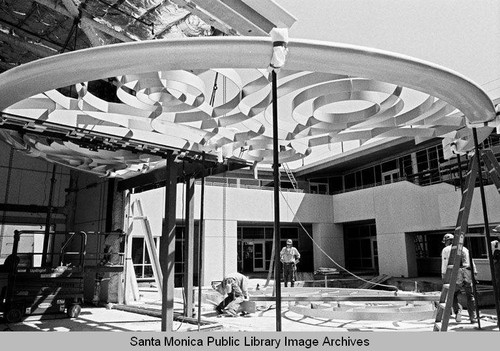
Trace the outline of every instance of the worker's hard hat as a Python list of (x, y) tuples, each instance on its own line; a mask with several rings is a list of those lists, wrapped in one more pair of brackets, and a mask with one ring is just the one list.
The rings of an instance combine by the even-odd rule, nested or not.
[(448, 240), (452, 240), (454, 239), (454, 235), (449, 233), (445, 234), (442, 241), (443, 243), (447, 241)]
[(290, 239), (289, 239), (285, 242), (288, 244), (293, 244), (292, 240)]

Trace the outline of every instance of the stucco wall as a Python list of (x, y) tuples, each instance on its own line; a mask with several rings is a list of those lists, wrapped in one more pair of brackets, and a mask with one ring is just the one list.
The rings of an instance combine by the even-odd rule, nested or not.
[[(207, 186), (205, 190), (204, 221), (205, 264), (203, 270), (204, 284), (208, 284), (213, 280), (219, 280), (224, 272), (229, 273), (237, 269), (237, 229), (238, 221), (245, 222), (274, 223), (274, 204), (273, 191), (238, 188), (227, 188)], [(326, 250), (333, 247), (336, 258), (343, 262), (343, 241), (337, 244), (336, 240), (342, 240), (341, 228), (333, 225), (332, 196), (288, 192), (284, 192), (280, 197), (280, 219), (281, 223), (301, 222), (305, 224), (313, 223), (313, 237), (317, 238), (314, 228), (319, 228), (321, 240), (327, 243)], [(131, 203), (136, 199), (140, 199), (145, 213), (149, 220), (153, 235), (160, 236), (162, 219), (164, 215), (164, 201), (165, 191), (163, 187), (138, 194), (131, 194)], [(184, 199), (185, 195), (183, 185), (179, 184), (177, 190), (176, 218), (184, 219)], [(201, 187), (196, 184), (194, 202), (194, 216), (196, 220), (200, 218), (200, 196)], [(135, 225), (133, 235), (143, 235), (140, 226)], [(334, 233), (334, 240), (326, 240), (326, 236)]]
[[(408, 182), (399, 182), (382, 186), (331, 196), (286, 192), (280, 195), (280, 218), (282, 223), (300, 222), (312, 224), (314, 240), (339, 264), (345, 264), (344, 247), (342, 224), (364, 220), (376, 220), (380, 273), (396, 276), (412, 277), (417, 275), (413, 238), (408, 232), (428, 231), (454, 228), (456, 222), (460, 200), (460, 193), (451, 185), (443, 184), (421, 187)], [(213, 258), (209, 266), (205, 265), (205, 282), (219, 279), (223, 269), (222, 262), (226, 262), (225, 270), (230, 271), (236, 268), (237, 221), (248, 222), (273, 223), (274, 216), (273, 191), (264, 190), (214, 187), (207, 185), (205, 196), (205, 254)], [(156, 189), (132, 196), (147, 199), (142, 202), (154, 233), (161, 236), (161, 222), (164, 212), (164, 189)], [(500, 213), (494, 212), (500, 205), (500, 197), (493, 187), (487, 187), (491, 223), (500, 222)], [(483, 218), (478, 190), (474, 197), (470, 223), (481, 223)], [(314, 256), (314, 267), (333, 267), (331, 261), (313, 244)], [(182, 219), (184, 215), (184, 190), (180, 184), (177, 193), (177, 218)], [(195, 204), (194, 215), (197, 220), (200, 212), (200, 185), (195, 188)], [(222, 234), (225, 230), (226, 236), (226, 251), (222, 260)]]
[[(421, 187), (409, 182), (399, 182), (381, 186), (333, 196), (334, 212), (335, 223), (345, 223), (363, 220), (372, 220), (376, 221), (379, 267), (380, 273), (396, 276), (412, 277), (417, 275), (415, 254), (413, 246), (413, 239), (404, 233), (410, 232), (442, 229), (441, 200), (443, 196), (454, 196), (455, 188), (447, 184), (439, 184), (425, 187)], [(454, 212), (455, 222), (458, 212), (458, 207)]]

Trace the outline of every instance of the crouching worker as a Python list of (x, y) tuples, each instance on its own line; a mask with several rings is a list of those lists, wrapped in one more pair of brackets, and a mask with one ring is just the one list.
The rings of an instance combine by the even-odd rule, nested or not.
[[(217, 291), (222, 295), (227, 297), (216, 307), (217, 313), (222, 316), (235, 317), (238, 315), (238, 311), (242, 302), (248, 300), (248, 278), (240, 273), (236, 272), (227, 275), (223, 280), (223, 281), (217, 284), (212, 284), (212, 288)], [(244, 311), (242, 315), (246, 314)]]

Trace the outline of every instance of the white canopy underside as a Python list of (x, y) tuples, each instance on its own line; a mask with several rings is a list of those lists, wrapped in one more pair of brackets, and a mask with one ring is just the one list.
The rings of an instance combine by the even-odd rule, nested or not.
[[(272, 42), (269, 38), (212, 37), (172, 40), (158, 40), (105, 46), (53, 56), (14, 68), (0, 75), (0, 109), (11, 115), (21, 116), (39, 130), (71, 130), (109, 137), (110, 141), (127, 140), (143, 144), (145, 149), (168, 147), (182, 150), (203, 151), (225, 157), (233, 156), (262, 163), (272, 163), (272, 98), (267, 69), (272, 55)], [(442, 137), (445, 150), (452, 142), (459, 152), (473, 148), (470, 126), (477, 127), (480, 141), (487, 137), (498, 124), (493, 103), (484, 91), (465, 77), (439, 66), (400, 55), (366, 48), (323, 42), (291, 40), (286, 64), (278, 76), (280, 164), (309, 156), (318, 146), (349, 141), (369, 142), (375, 138), (414, 137), (417, 142), (437, 137)], [(32, 155), (80, 169), (108, 176), (117, 176), (146, 171), (161, 161), (160, 157), (133, 154), (128, 151), (88, 150), (70, 142), (47, 142), (46, 138), (25, 136), (21, 139), (10, 133), (2, 133), (7, 140)], [(113, 77), (120, 103), (106, 101), (88, 91), (86, 82)], [(66, 97), (53, 89), (74, 85), (79, 99)], [(218, 88), (212, 101), (214, 80)]]

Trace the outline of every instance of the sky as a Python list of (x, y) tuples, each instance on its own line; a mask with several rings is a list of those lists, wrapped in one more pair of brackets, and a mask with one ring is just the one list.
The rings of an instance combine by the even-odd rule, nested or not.
[(441, 65), (464, 75), (482, 87), (492, 99), (500, 98), (500, 1), (496, 0), (318, 0), (273, 0), (298, 19), (290, 30), (290, 38), (313, 39), (369, 47), (407, 55)]

